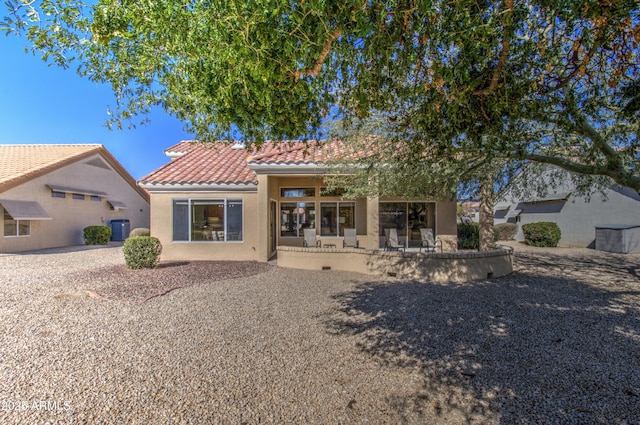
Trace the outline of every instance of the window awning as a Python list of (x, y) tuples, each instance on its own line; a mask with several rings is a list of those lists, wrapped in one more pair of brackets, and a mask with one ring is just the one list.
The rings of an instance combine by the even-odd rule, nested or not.
[(89, 189), (75, 188), (57, 185), (47, 184), (48, 187), (53, 191), (58, 192), (71, 193), (94, 196), (108, 197), (108, 194), (98, 191)]
[(112, 209), (117, 210), (126, 209), (130, 208), (127, 205), (120, 201), (112, 200), (107, 200), (108, 204), (110, 205)]
[(532, 198), (523, 200), (523, 203), (528, 203), (545, 202), (565, 200), (566, 201), (573, 192), (560, 192), (550, 193), (545, 196), (541, 198)]
[(516, 209), (512, 210), (509, 210), (507, 214), (505, 216), (506, 219), (517, 217), (523, 211), (520, 209)]
[(9, 215), (15, 220), (51, 220), (51, 218), (40, 205), (40, 204), (34, 201), (0, 200), (0, 203)]

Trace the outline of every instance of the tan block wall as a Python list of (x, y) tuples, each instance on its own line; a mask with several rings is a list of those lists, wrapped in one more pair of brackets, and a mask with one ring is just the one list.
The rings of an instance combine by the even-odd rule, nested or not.
[(310, 248), (279, 247), (278, 252), (278, 266), (298, 269), (315, 270), (335, 270), (356, 272), (365, 274), (440, 283), (458, 283), (487, 278), (503, 276), (511, 273), (513, 269), (513, 257), (512, 250), (499, 250), (479, 252), (465, 252), (425, 254), (354, 249)]
[[(0, 226), (0, 252), (13, 252), (84, 244), (83, 229), (91, 225), (108, 225), (111, 219), (129, 219), (131, 228), (150, 226), (149, 203), (125, 180), (115, 171), (85, 164), (96, 155), (34, 179), (0, 194), (0, 199), (27, 201), (37, 201), (53, 220), (31, 220), (31, 235), (23, 237), (4, 237), (4, 225)], [(72, 199), (71, 194), (67, 194), (66, 198), (53, 198), (47, 184), (97, 191), (107, 193), (110, 198), (104, 198), (99, 202), (90, 200), (88, 196), (83, 200)], [(125, 203), (130, 209), (117, 211), (111, 211), (106, 199), (114, 199)], [(0, 208), (0, 214), (5, 212)]]

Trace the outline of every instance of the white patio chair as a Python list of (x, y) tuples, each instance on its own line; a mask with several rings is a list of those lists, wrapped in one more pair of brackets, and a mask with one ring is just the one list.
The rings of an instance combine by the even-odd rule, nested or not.
[(343, 248), (347, 247), (358, 248), (359, 248), (359, 242), (357, 238), (356, 229), (354, 228), (345, 228), (344, 231)]
[(420, 253), (424, 247), (426, 252), (435, 252), (439, 243), (441, 253), (443, 249), (442, 246), (442, 241), (438, 240), (437, 236), (434, 237), (432, 228), (420, 228), (421, 238), (421, 242)]
[(398, 238), (397, 229), (395, 228), (391, 228), (387, 229), (384, 229), (385, 235), (386, 237), (385, 250), (404, 250), (405, 248), (404, 243), (400, 242)]
[(316, 239), (316, 230), (307, 228), (303, 229), (304, 235), (303, 246), (306, 247), (320, 247), (320, 242), (321, 241)]

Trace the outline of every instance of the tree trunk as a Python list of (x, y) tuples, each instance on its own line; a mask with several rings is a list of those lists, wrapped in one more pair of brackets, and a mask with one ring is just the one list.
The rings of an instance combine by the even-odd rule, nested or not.
[(479, 223), (479, 247), (480, 251), (484, 251), (492, 249), (495, 245), (494, 240), (494, 204), (493, 173), (488, 172), (482, 179), (480, 183), (480, 200)]

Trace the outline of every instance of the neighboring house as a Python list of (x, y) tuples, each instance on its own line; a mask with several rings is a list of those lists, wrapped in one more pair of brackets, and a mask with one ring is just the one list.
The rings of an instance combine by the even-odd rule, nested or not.
[[(553, 188), (549, 187), (547, 194), (540, 196), (532, 194), (522, 196), (514, 195), (520, 191), (508, 186), (506, 190), (497, 196), (494, 208), (494, 225), (505, 222), (519, 224), (516, 239), (523, 241), (522, 224), (545, 221), (557, 223), (561, 231), (560, 245), (595, 248), (595, 226), (612, 225), (640, 225), (640, 197), (637, 192), (629, 188), (622, 188), (615, 186), (611, 186), (604, 191), (604, 197), (598, 192), (591, 194), (590, 199), (577, 195), (568, 173), (560, 186)], [(511, 184), (516, 185), (520, 184), (521, 176), (517, 176)], [(548, 176), (544, 172), (539, 178), (543, 181), (548, 181)]]
[(420, 243), (420, 228), (431, 228), (444, 242), (445, 250), (456, 250), (457, 241), (456, 218), (456, 200), (413, 199), (409, 200), (398, 198), (343, 199), (341, 191), (326, 194), (323, 176), (329, 172), (327, 161), (340, 154), (340, 144), (333, 142), (317, 147), (314, 143), (308, 147), (297, 141), (272, 144), (268, 142), (258, 151), (250, 151), (239, 144), (231, 145), (220, 142), (210, 144), (184, 141), (164, 151), (173, 160), (140, 180), (139, 184), (151, 194), (151, 234), (161, 239), (164, 259), (219, 260), (247, 260), (266, 261), (276, 254), (278, 246), (303, 246), (304, 229), (314, 229), (318, 239), (323, 247), (334, 245), (341, 249), (345, 228), (356, 228), (360, 248), (381, 249), (385, 244), (384, 228), (397, 228), (400, 239), (410, 246), (418, 247)]
[(0, 239), (0, 252), (12, 252), (83, 244), (83, 229), (90, 225), (110, 225), (111, 220), (129, 220), (130, 228), (149, 227), (149, 195), (136, 184), (135, 180), (102, 145), (44, 145), (0, 145), (0, 212), (3, 216), (2, 233)]
[(464, 215), (458, 218), (461, 223), (467, 223), (472, 222), (479, 223), (479, 216), (480, 202), (477, 200), (469, 200), (467, 201), (459, 202), (459, 206), (463, 209)]

